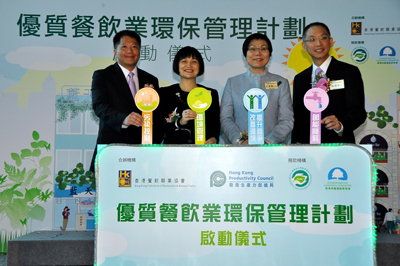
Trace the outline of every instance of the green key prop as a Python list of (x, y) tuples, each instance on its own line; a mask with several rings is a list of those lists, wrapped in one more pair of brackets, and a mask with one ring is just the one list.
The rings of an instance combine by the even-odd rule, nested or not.
[(195, 144), (204, 144), (206, 139), (206, 133), (205, 135), (206, 130), (205, 119), (205, 111), (211, 106), (212, 100), (211, 92), (205, 88), (199, 87), (195, 87), (197, 88), (192, 89), (189, 94), (187, 100), (188, 104), (191, 109), (197, 113), (194, 123), (195, 131)]

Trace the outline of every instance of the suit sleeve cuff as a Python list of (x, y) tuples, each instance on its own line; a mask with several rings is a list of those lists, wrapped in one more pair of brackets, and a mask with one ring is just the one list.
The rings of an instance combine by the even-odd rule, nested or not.
[(344, 135), (343, 134), (344, 127), (342, 123), (340, 122), (339, 122), (341, 126), (339, 130), (335, 130), (334, 128), (334, 131), (340, 136)]

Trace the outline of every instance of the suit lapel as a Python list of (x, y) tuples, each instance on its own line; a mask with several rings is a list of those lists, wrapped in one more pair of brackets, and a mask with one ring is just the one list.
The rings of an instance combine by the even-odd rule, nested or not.
[[(142, 70), (139, 68), (137, 68), (138, 77), (139, 83), (139, 89), (143, 88), (144, 86), (145, 88), (146, 83), (150, 82), (149, 81), (147, 77), (147, 76), (146, 72)], [(155, 86), (154, 84), (151, 85)]]
[(302, 81), (304, 85), (303, 88), (305, 88), (305, 91), (308, 91), (312, 86), (312, 64), (310, 67), (305, 70), (304, 71), (303, 79)]
[(138, 81), (139, 85), (139, 86), (138, 90), (144, 87), (143, 80), (144, 80), (142, 76), (143, 76), (143, 73), (141, 69), (137, 68)]
[(124, 95), (127, 99), (131, 98), (133, 102), (133, 97), (128, 84), (122, 70), (121, 69), (117, 63), (115, 63), (114, 66), (114, 75), (112, 75), (115, 83), (116, 85), (116, 89), (120, 91), (120, 93)]
[(338, 62), (340, 61), (336, 60), (333, 56), (332, 59), (328, 67), (326, 75), (328, 78), (333, 79), (335, 78), (335, 74), (339, 71), (337, 71)]

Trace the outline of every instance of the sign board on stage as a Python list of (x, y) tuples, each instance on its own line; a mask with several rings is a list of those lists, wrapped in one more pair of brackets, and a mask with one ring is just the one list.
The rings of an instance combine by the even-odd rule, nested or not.
[(190, 146), (131, 146), (109, 145), (101, 148), (96, 162), (97, 190), (96, 261), (97, 265), (252, 265), (374, 265), (373, 231), (372, 166), (370, 155), (365, 149), (355, 145), (261, 146), (212, 146), (208, 147)]

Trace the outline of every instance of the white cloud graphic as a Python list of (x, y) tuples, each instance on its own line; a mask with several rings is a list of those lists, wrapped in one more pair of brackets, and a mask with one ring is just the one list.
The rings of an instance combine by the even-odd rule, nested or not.
[(6, 60), (11, 63), (19, 65), (23, 68), (31, 70), (46, 71), (61, 71), (67, 69), (71, 67), (82, 67), (88, 65), (91, 61), (91, 57), (83, 54), (78, 54), (69, 48), (57, 47), (31, 46), (33, 47), (21, 47), (14, 51), (12, 51), (6, 55)]

